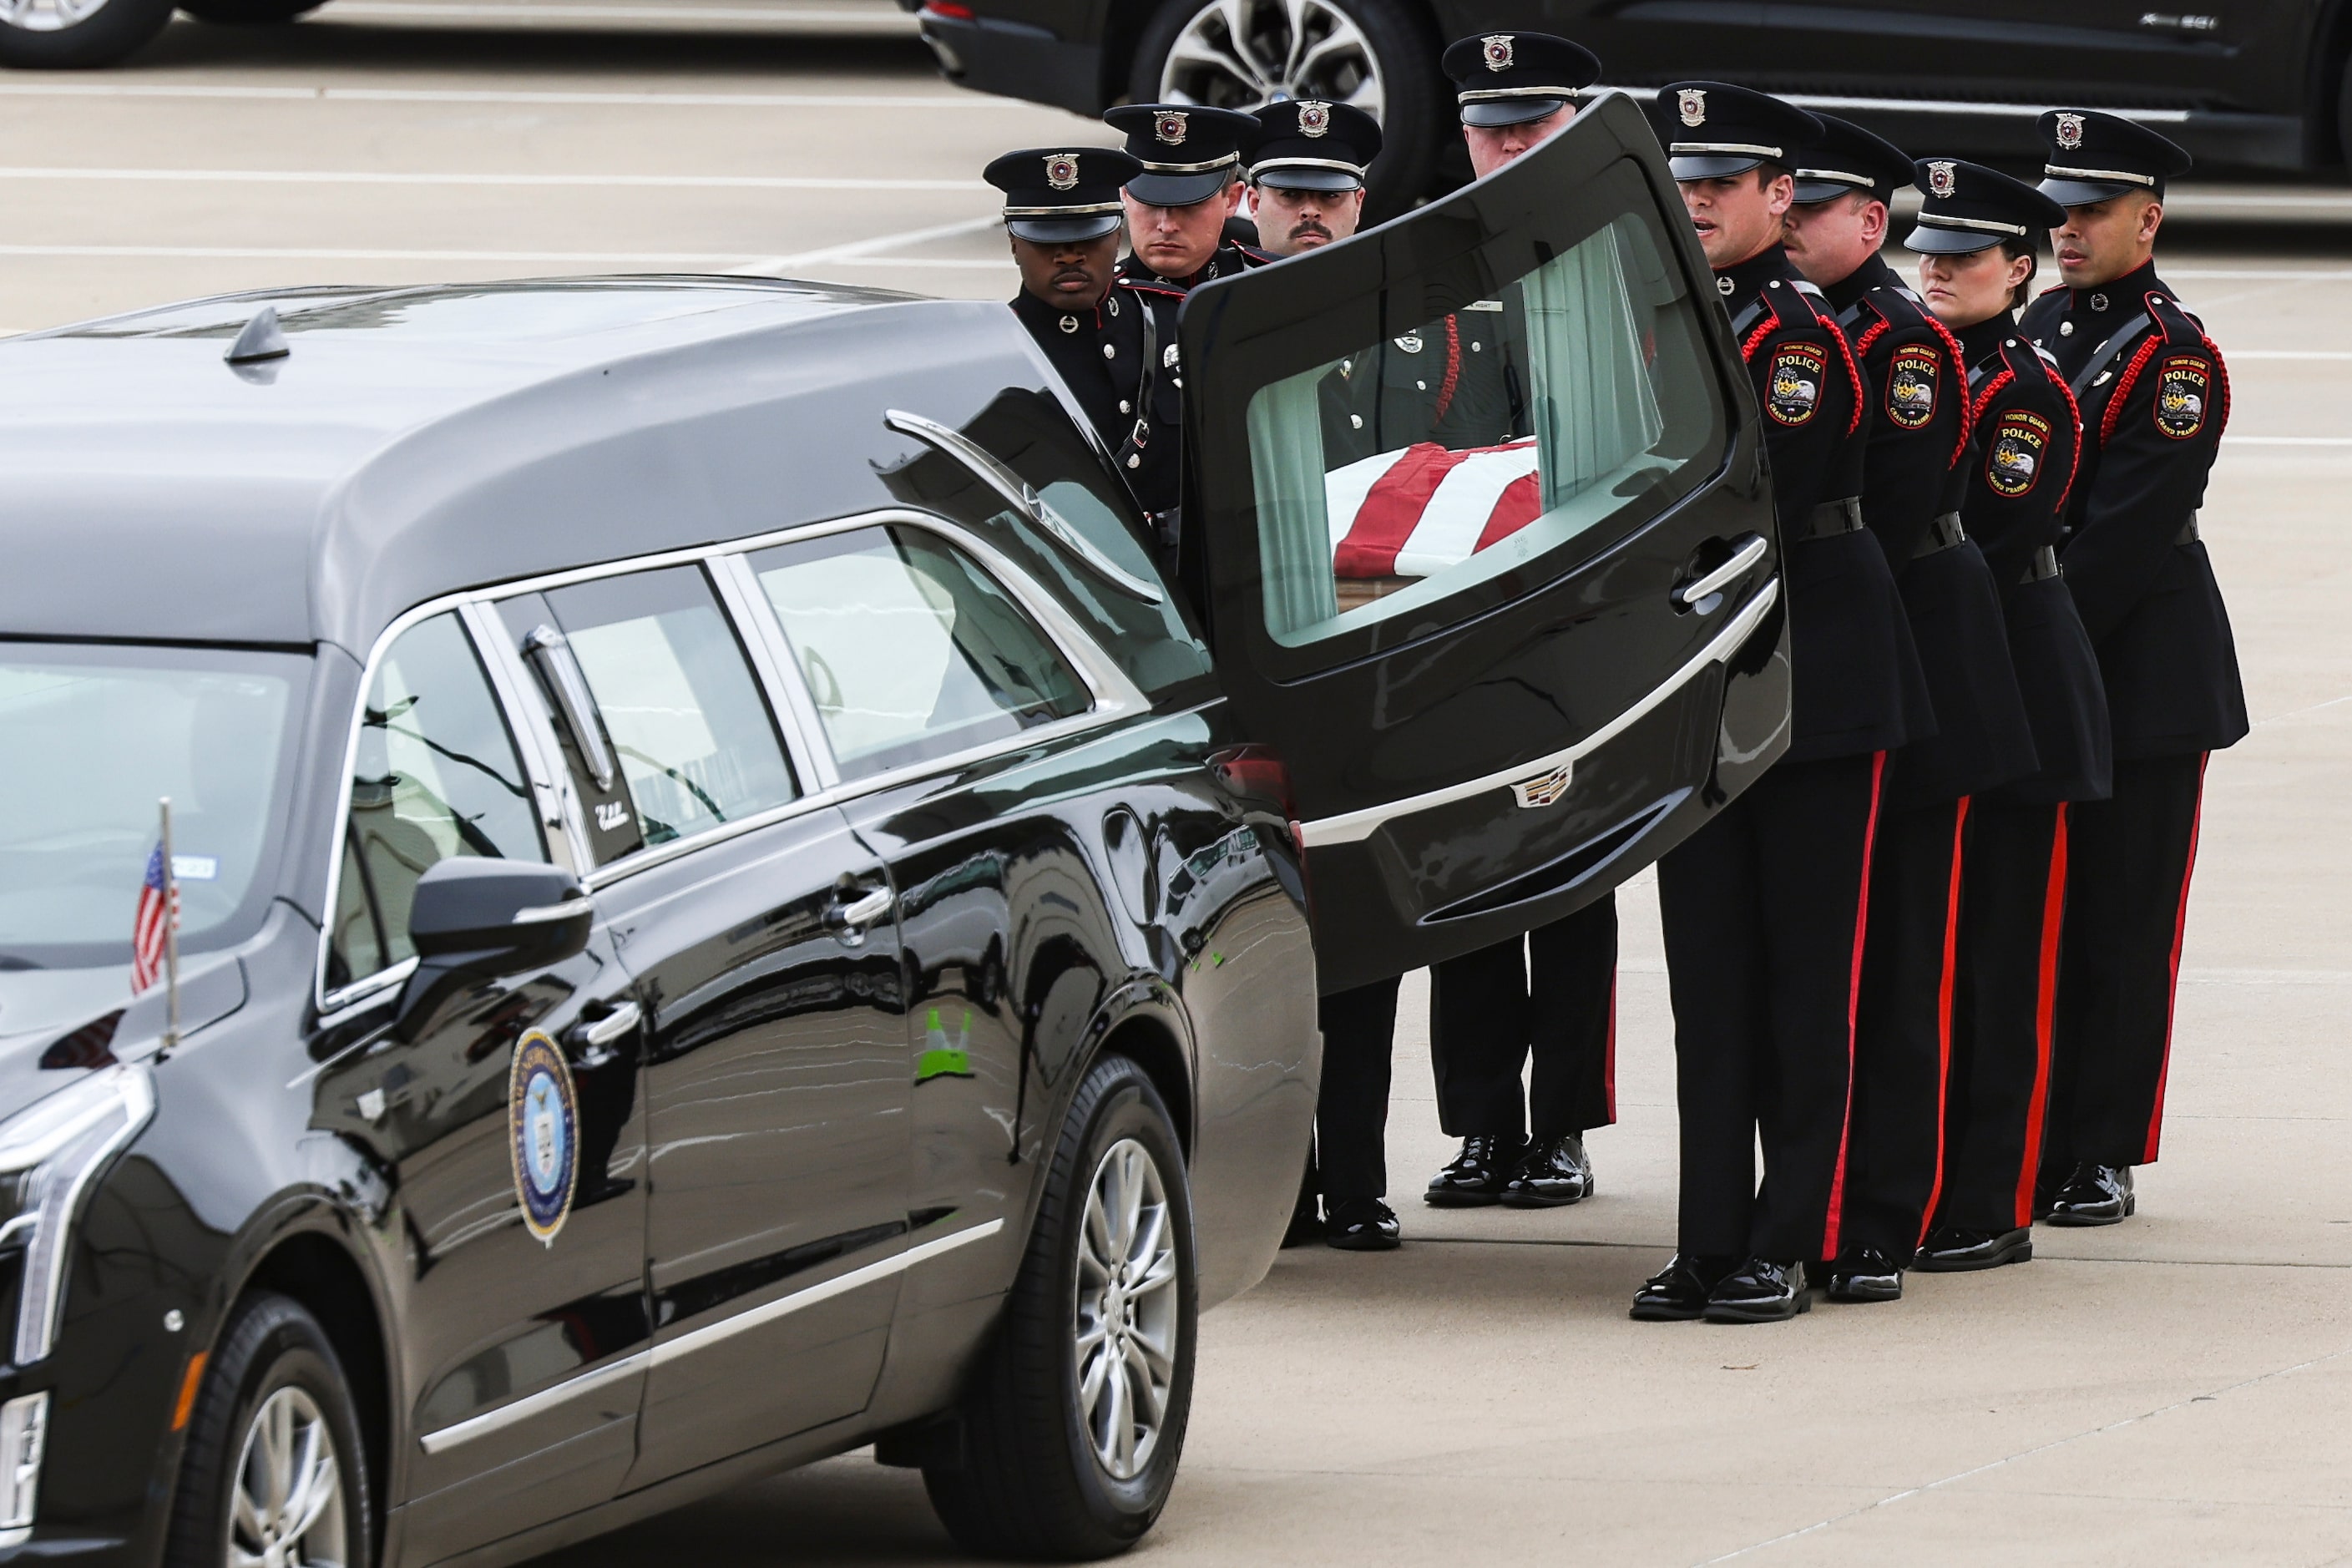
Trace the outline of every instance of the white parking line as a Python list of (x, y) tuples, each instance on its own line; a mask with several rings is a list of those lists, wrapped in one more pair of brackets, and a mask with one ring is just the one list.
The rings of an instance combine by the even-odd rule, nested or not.
[(2253, 350), (2228, 349), (2223, 352), (2228, 363), (2234, 364), (2250, 361), (2316, 361), (2326, 362), (2352, 360), (2352, 351), (2336, 351)]
[(980, 232), (1001, 225), (1002, 218), (993, 215), (776, 257), (730, 268), (733, 272), (756, 276), (772, 276), (793, 268), (877, 258), (895, 248)]
[(422, 20), (461, 19), (577, 21), (581, 20), (859, 23), (913, 33), (918, 24), (911, 15), (871, 7), (770, 7), (697, 5), (658, 6), (630, 5), (440, 3), (436, 0), (338, 0), (316, 15), (326, 17), (343, 16)]
[(56, 246), (0, 243), (0, 257), (94, 258), (237, 259), (280, 260), (521, 262), (589, 266), (643, 266), (742, 270), (740, 265), (748, 259), (742, 253), (593, 252), (494, 250), (139, 246)]
[(950, 89), (925, 95), (670, 92), (629, 91), (446, 89), (137, 83), (27, 82), (0, 82), (0, 97), (245, 100), (412, 103), (469, 103), (511, 105), (931, 110), (984, 110), (1035, 113), (1037, 105), (988, 94)]
[(538, 187), (596, 187), (857, 191), (984, 192), (992, 188), (977, 180), (766, 175), (716, 175), (578, 174), (121, 168), (0, 167), (0, 180), (319, 184), (334, 185), (362, 184)]
[(2352, 447), (2352, 437), (2272, 437), (2224, 435), (2224, 445), (2284, 447), (2335, 448)]

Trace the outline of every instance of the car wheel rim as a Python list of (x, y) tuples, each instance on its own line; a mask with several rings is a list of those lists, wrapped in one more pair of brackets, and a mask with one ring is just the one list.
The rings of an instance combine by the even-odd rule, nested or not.
[(1104, 1153), (1089, 1185), (1079, 1242), (1075, 1293), (1074, 1332), (1079, 1408), (1097, 1460), (1112, 1479), (1130, 1481), (1150, 1464), (1160, 1438), (1180, 1351), (1181, 1325), (1175, 1224), (1159, 1166), (1141, 1143), (1126, 1138)]
[(105, 7), (110, 0), (0, 0), (0, 24), (32, 32), (52, 32), (68, 29), (82, 25)]
[(1363, 31), (1347, 13), (1326, 0), (1214, 0), (1185, 22), (1160, 73), (1161, 101), (1250, 110), (1269, 103), (1301, 98), (1348, 103), (1384, 121), (1384, 84), (1379, 60)]
[(347, 1538), (340, 1469), (332, 1433), (316, 1401), (305, 1390), (290, 1386), (275, 1391), (255, 1414), (242, 1443), (232, 1499), (226, 1561), (233, 1568), (330, 1568), (343, 1563)]

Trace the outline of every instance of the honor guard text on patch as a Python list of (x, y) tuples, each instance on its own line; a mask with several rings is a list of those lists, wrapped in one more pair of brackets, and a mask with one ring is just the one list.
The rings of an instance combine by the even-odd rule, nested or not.
[(1827, 365), (1826, 350), (1820, 345), (1801, 343), (1785, 346), (1774, 353), (1768, 384), (1767, 413), (1780, 425), (1793, 426), (1806, 425), (1818, 412)]
[(542, 1245), (550, 1246), (567, 1220), (577, 1187), (579, 1150), (577, 1102), (569, 1066), (554, 1041), (542, 1031), (527, 1032), (516, 1046), (509, 1076), (509, 1129), (514, 1183), (526, 1227)]
[(2023, 497), (2033, 488), (2047, 453), (2053, 431), (2049, 422), (2029, 410), (2016, 409), (2006, 412), (1999, 422), (1988, 448), (1986, 480), (1994, 492), (2009, 500)]
[(2162, 363), (2158, 378), (2154, 416), (2157, 426), (2168, 437), (2188, 440), (2203, 428), (2210, 399), (2211, 374), (2210, 362), (2198, 355), (2170, 357)]
[(1907, 430), (1922, 429), (1933, 420), (1936, 406), (1939, 361), (1937, 350), (1926, 345), (1906, 345), (1896, 350), (1887, 374), (1886, 415), (1895, 426)]

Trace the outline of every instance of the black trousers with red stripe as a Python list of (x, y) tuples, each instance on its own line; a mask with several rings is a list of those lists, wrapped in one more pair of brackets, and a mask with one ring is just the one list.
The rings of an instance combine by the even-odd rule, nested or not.
[(2070, 812), (2067, 905), (2058, 988), (2050, 1106), (2042, 1168), (2044, 1188), (2061, 1181), (2076, 1163), (2135, 1165), (2158, 1160), (2179, 954), (2199, 831), (2204, 754), (2116, 762), (2111, 799), (2075, 805)]
[[(1551, 1138), (1614, 1123), (1615, 971), (1619, 933), (1612, 893), (1557, 921), (1509, 940), (1437, 963), (1432, 970), (1432, 1056), (1442, 1128), (1453, 1137), (1489, 1134)], [(1520, 1072), (1533, 1059), (1524, 1091)]]
[[(1833, 1256), (1839, 1251), (1850, 1124), (1852, 1072), (1872, 857), (1885, 759), (1885, 752), (1778, 765), (1660, 863), (1659, 891), (1675, 1027), (1681, 1136), (1678, 1248), (1687, 1254), (1791, 1261)], [(1759, 1192), (1753, 1154), (1760, 1131), (1765, 1176)]]
[(2069, 805), (2020, 803), (1989, 795), (1973, 805), (1965, 871), (1941, 1202), (1934, 1223), (1996, 1233), (2029, 1226), (2043, 1136), (2067, 872)]
[(1874, 1247), (1906, 1265), (1920, 1243), (1939, 1194), (1964, 865), (1971, 802), (1962, 799), (1885, 814), (1881, 822), (1872, 866), (1868, 927), (1855, 1047), (1853, 1121), (1846, 1194), (1844, 1248)]

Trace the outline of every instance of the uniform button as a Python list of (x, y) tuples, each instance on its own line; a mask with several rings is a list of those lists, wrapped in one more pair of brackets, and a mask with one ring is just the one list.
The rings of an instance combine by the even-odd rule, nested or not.
[(1415, 384), (1417, 390), (1426, 391), (1426, 383), (1423, 381), (1416, 381)]
[(1130, 403), (1127, 400), (1120, 400), (1118, 404), (1119, 412), (1123, 415), (1130, 414), (1131, 410)]
[(1115, 317), (1119, 313), (1119, 303), (1115, 295), (1107, 299), (1105, 302), (1106, 309), (1108, 314)]
[(1073, 334), (1078, 330), (1079, 322), (1074, 315), (1065, 314), (1059, 319), (1059, 328), (1066, 334)]
[(1127, 466), (1131, 469), (1139, 468), (1139, 455), (1130, 454), (1127, 459)]
[(2071, 336), (2074, 330), (2073, 321), (2063, 321), (2060, 327), (2060, 336)]
[(1474, 340), (1471, 344), (1471, 348), (1473, 353), (1481, 352), (1483, 344), (1477, 341)]
[(1106, 342), (1103, 346), (1104, 356), (1108, 360), (1116, 357), (1116, 346)]
[(1351, 428), (1360, 429), (1363, 427), (1363, 420), (1360, 415), (1349, 415)]

